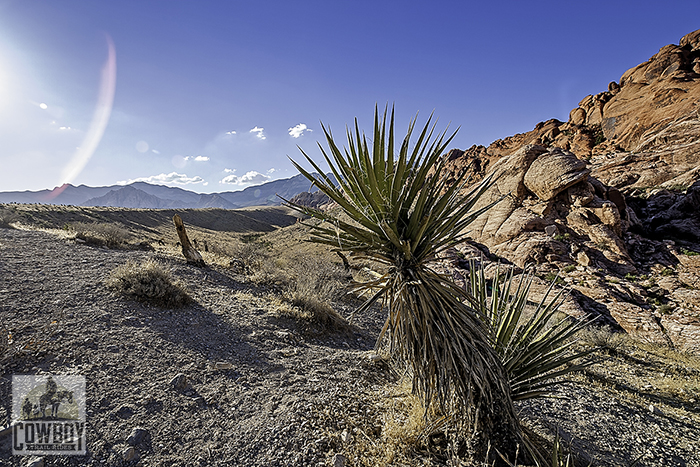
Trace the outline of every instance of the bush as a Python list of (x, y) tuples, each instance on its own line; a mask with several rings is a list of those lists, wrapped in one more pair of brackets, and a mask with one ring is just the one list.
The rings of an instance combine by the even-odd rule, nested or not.
[(297, 317), (309, 319), (318, 323), (335, 327), (347, 324), (345, 319), (333, 309), (331, 302), (338, 299), (345, 287), (347, 276), (343, 268), (327, 260), (305, 256), (294, 261), (291, 270), (292, 278), (287, 287), (284, 297), (292, 306), (297, 307), (302, 311)]
[(8, 209), (0, 208), (0, 228), (13, 228), (12, 224), (19, 221), (21, 217), (14, 210)]
[(107, 281), (107, 285), (118, 292), (131, 297), (139, 301), (157, 305), (177, 307), (182, 306), (192, 301), (182, 285), (173, 279), (170, 270), (155, 260), (149, 259), (139, 264), (129, 261), (113, 270)]
[(130, 235), (128, 231), (112, 223), (77, 223), (66, 227), (75, 232), (75, 237), (84, 241), (88, 244), (98, 246), (106, 246), (111, 248), (115, 248), (121, 246), (129, 241)]
[(591, 326), (581, 333), (583, 340), (593, 346), (606, 351), (610, 354), (616, 354), (620, 349), (622, 347), (629, 343), (629, 335), (624, 332), (614, 330), (607, 326), (597, 327)]

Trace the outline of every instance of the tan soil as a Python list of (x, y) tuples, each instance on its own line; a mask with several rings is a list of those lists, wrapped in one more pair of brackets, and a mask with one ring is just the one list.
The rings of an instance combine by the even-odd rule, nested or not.
[[(136, 426), (148, 430), (148, 440), (136, 446), (140, 465), (304, 466), (329, 465), (343, 455), (347, 465), (379, 465), (387, 459), (380, 456), (387, 443), (385, 417), (400, 417), (401, 399), (392, 388), (396, 378), (385, 364), (375, 364), (368, 359), (384, 318), (379, 309), (356, 317), (355, 328), (333, 332), (307, 322), (277, 316), (271, 291), (217, 264), (202, 269), (185, 264), (184, 259), (166, 251), (113, 250), (85, 245), (44, 232), (0, 228), (0, 321), (11, 330), (16, 343), (32, 345), (3, 362), (0, 368), (0, 430), (9, 423), (12, 374), (80, 374), (87, 378), (88, 456), (45, 457), (46, 465), (137, 465), (122, 461), (128, 435)], [(629, 465), (641, 456), (638, 466), (700, 466), (700, 364), (691, 357), (685, 359), (659, 348), (639, 348), (630, 343), (557, 390), (558, 399), (524, 403), (519, 406), (526, 422), (550, 440), (557, 430), (584, 460), (603, 466)], [(134, 302), (111, 292), (103, 283), (111, 270), (128, 261), (153, 257), (161, 260), (185, 285), (196, 302), (181, 309), (166, 309)], [(444, 465), (443, 461), (423, 448), (406, 446), (390, 465)], [(300, 247), (302, 227), (290, 226), (267, 235), (289, 249)], [(26, 465), (27, 459), (11, 456), (11, 435), (0, 436), (0, 465)], [(169, 382), (182, 372), (190, 384), (185, 390), (177, 390)], [(339, 313), (348, 317), (358, 302), (335, 303)], [(211, 369), (216, 362), (232, 363), (231, 370)]]

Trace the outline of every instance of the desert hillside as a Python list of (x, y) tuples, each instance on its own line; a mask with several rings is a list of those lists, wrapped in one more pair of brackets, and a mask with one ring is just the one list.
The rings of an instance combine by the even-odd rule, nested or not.
[(618, 82), (612, 81), (607, 90), (584, 98), (571, 112), (568, 122), (554, 120), (538, 123), (532, 131), (498, 140), (489, 145), (449, 151), (446, 176), (453, 179), (466, 170), (475, 182), (494, 174), (496, 183), (482, 199), (482, 205), (506, 197), (470, 227), (472, 240), (486, 248), (491, 260), (505, 260), (522, 268), (533, 263), (542, 279), (559, 274), (561, 282), (573, 290), (567, 311), (574, 317), (592, 316), (643, 340), (668, 345), (687, 352), (700, 353), (700, 125), (700, 29), (681, 38), (678, 45), (667, 45), (649, 60), (625, 72)]

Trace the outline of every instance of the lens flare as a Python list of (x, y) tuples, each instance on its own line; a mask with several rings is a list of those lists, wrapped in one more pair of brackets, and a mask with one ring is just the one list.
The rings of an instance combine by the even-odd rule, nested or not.
[(62, 172), (61, 181), (64, 186), (74, 180), (86, 166), (99, 144), (109, 121), (113, 104), (116, 85), (116, 54), (114, 44), (111, 38), (107, 35), (108, 55), (101, 71), (101, 81), (98, 99), (91, 123), (83, 141), (67, 165)]

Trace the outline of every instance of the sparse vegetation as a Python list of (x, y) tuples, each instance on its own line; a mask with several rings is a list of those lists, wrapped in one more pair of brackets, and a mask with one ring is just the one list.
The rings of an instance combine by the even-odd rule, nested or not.
[(162, 264), (152, 259), (138, 263), (130, 261), (114, 269), (107, 280), (108, 286), (118, 292), (140, 301), (160, 306), (179, 307), (193, 301), (179, 281), (174, 280), (169, 269)]
[(597, 145), (601, 144), (606, 141), (606, 139), (601, 126), (598, 124), (594, 126), (593, 130), (594, 146), (599, 146)]
[(88, 244), (96, 246), (104, 246), (112, 248), (116, 248), (128, 243), (130, 236), (129, 232), (115, 223), (78, 223), (68, 225), (63, 229), (74, 233), (76, 238), (81, 240)]
[(597, 247), (601, 250), (608, 251), (612, 250), (611, 249), (610, 245), (606, 242), (601, 241), (595, 243), (596, 247)]
[(664, 268), (660, 273), (660, 275), (665, 277), (670, 276), (675, 274), (675, 271), (671, 268)]
[(562, 234), (558, 234), (554, 236), (554, 239), (561, 242), (562, 241), (566, 241), (570, 240), (571, 235), (569, 233), (566, 233)]
[(681, 193), (685, 192), (688, 188), (688, 186), (683, 184), (673, 184), (664, 188), (668, 190), (677, 193)]
[(602, 350), (610, 354), (616, 354), (621, 347), (629, 343), (629, 335), (623, 332), (614, 330), (608, 326), (590, 326), (581, 333), (581, 339), (585, 342), (594, 347)]
[(563, 268), (563, 271), (566, 273), (570, 273), (576, 270), (576, 265), (568, 265)]
[(0, 207), (0, 228), (13, 228), (13, 223), (20, 221), (20, 216), (16, 211), (14, 207)]
[(338, 299), (347, 282), (347, 276), (343, 269), (329, 261), (318, 258), (305, 256), (296, 259), (290, 269), (293, 275), (287, 285), (283, 296), (294, 308), (290, 310), (284, 309), (286, 314), (333, 327), (345, 326), (348, 322), (333, 308), (332, 301)]
[(681, 247), (680, 250), (681, 253), (688, 256), (696, 256), (700, 255), (700, 253)]
[(543, 278), (544, 280), (548, 282), (552, 282), (558, 285), (564, 284), (564, 280), (557, 273), (553, 272), (548, 272), (550, 273), (545, 274)]

